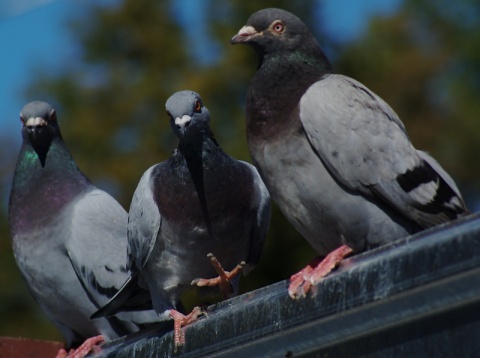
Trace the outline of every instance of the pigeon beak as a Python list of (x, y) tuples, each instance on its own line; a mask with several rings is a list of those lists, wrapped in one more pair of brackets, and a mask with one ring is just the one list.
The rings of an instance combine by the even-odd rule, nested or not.
[(232, 45), (242, 43), (248, 42), (251, 38), (259, 34), (254, 27), (250, 26), (243, 26), (236, 35), (231, 38), (230, 42)]
[(45, 127), (47, 124), (46, 120), (40, 117), (32, 117), (25, 121), (23, 126), (27, 128), (29, 133), (34, 137), (32, 138), (36, 138), (39, 133), (41, 128)]
[(174, 121), (177, 128), (184, 131), (186, 127), (190, 124), (191, 118), (191, 117), (187, 115), (183, 115), (180, 119), (180, 117), (176, 117)]

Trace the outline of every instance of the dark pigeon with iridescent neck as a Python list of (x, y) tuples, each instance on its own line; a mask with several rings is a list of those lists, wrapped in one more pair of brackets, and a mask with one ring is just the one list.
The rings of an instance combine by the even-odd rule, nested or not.
[(112, 339), (138, 330), (142, 324), (158, 320), (155, 311), (151, 310), (126, 313), (122, 316), (90, 321), (89, 316), (107, 302), (117, 291), (128, 277), (126, 267), (127, 233), (127, 213), (111, 196), (95, 187), (78, 168), (62, 138), (54, 109), (48, 103), (37, 101), (26, 105), (21, 112), (23, 142), (15, 170), (9, 204), (9, 223), (15, 259), (33, 297), (64, 336), (68, 347), (76, 347), (87, 338), (102, 335), (107, 339)]
[[(199, 278), (213, 278), (218, 275), (206, 254), (213, 253), (226, 271), (234, 269), (240, 261), (245, 261), (247, 270), (257, 264), (262, 253), (270, 218), (270, 205), (269, 194), (256, 169), (248, 163), (234, 159), (225, 153), (218, 144), (211, 131), (209, 113), (198, 94), (191, 91), (182, 91), (174, 94), (167, 100), (166, 107), (173, 130), (179, 139), (179, 146), (168, 160), (153, 166), (144, 173), (134, 194), (129, 213), (129, 250), (134, 278), (144, 287), (150, 290), (155, 308), (159, 315), (166, 318), (170, 316), (177, 321), (177, 316), (172, 314), (178, 303), (181, 293), (190, 288), (192, 280)], [(233, 287), (236, 292), (238, 282), (233, 281)]]
[(289, 221), (321, 255), (333, 254), (314, 270), (310, 266), (298, 276), (293, 277), (290, 293), (293, 297), (305, 294), (311, 284), (318, 282), (341, 258), (352, 251), (357, 252), (386, 243), (438, 224), (454, 219), (467, 212), (463, 199), (453, 180), (431, 156), (414, 148), (401, 121), (388, 104), (362, 84), (348, 77), (335, 74), (331, 65), (316, 40), (302, 21), (294, 15), (284, 10), (271, 8), (258, 11), (249, 18), (246, 25), (231, 40), (232, 44), (244, 43), (255, 49), (260, 62), (248, 90), (246, 105), (247, 139), (252, 158), (273, 198)]

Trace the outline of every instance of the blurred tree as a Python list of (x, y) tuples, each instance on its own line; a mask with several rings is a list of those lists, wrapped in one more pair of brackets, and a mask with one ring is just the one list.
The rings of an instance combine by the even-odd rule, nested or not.
[[(200, 92), (212, 116), (212, 126), (218, 140), (227, 152), (240, 159), (249, 160), (245, 139), (243, 108), (246, 88), (256, 66), (253, 52), (231, 48), (228, 41), (243, 25), (251, 13), (259, 9), (275, 5), (296, 13), (303, 18), (313, 20), (313, 0), (292, 4), (287, 1), (263, 1), (253, 4), (236, 0), (225, 3), (217, 0), (206, 1), (194, 8), (207, 24), (205, 37), (199, 38), (199, 34), (175, 16), (175, 11), (192, 11), (188, 8), (180, 8), (172, 1), (144, 1), (124, 0), (113, 5), (83, 4), (78, 16), (71, 24), (71, 29), (79, 42), (80, 54), (78, 61), (71, 63), (66, 70), (52, 77), (40, 72), (27, 91), (27, 97), (48, 100), (57, 110), (63, 136), (80, 167), (97, 185), (110, 192), (128, 209), (132, 194), (143, 172), (150, 166), (167, 158), (177, 145), (165, 112), (165, 101), (174, 92), (185, 88)], [(311, 249), (285, 221), (276, 210), (270, 235), (269, 248), (256, 275), (251, 274), (243, 284), (246, 289), (252, 289), (286, 278), (314, 255)], [(7, 320), (0, 327), (0, 335), (20, 335), (29, 337), (61, 339), (27, 294), (14, 263), (10, 248), (7, 249), (6, 272), (15, 271), (9, 280), (2, 278), (2, 283), (12, 283), (19, 287), (15, 292), (1, 293), (2, 307), (12, 315), (3, 317), (19, 317), (16, 309), (21, 309), (28, 321), (21, 319), (21, 328)], [(217, 44), (218, 52), (208, 63), (201, 60), (201, 51), (210, 44)], [(5, 212), (1, 217), (2, 233), (6, 232)], [(302, 248), (310, 251), (306, 258), (302, 257)], [(301, 244), (288, 244), (295, 237)]]
[[(40, 74), (28, 91), (28, 98), (42, 98), (56, 106), (64, 138), (81, 168), (96, 184), (110, 192), (128, 209), (131, 197), (141, 175), (151, 165), (167, 158), (176, 145), (176, 140), (170, 129), (164, 106), (166, 99), (176, 90), (191, 89), (200, 93), (211, 113), (213, 130), (219, 142), (228, 153), (240, 159), (250, 161), (244, 133), (244, 104), (247, 86), (255, 70), (257, 61), (253, 52), (240, 47), (230, 47), (229, 40), (245, 23), (250, 14), (259, 9), (272, 6), (283, 8), (293, 12), (306, 21), (324, 48), (336, 48), (338, 60), (335, 64), (337, 71), (360, 80), (386, 100), (400, 114), (416, 146), (429, 150), (458, 179), (474, 188), (473, 176), (479, 169), (472, 154), (479, 131), (475, 117), (480, 105), (475, 99), (479, 84), (478, 58), (479, 24), (472, 20), (468, 25), (451, 9), (462, 8), (463, 3), (450, 3), (446, 12), (433, 0), (406, 0), (404, 8), (392, 17), (374, 19), (366, 33), (353, 43), (333, 44), (324, 36), (315, 17), (322, 2), (308, 1), (265, 0), (255, 2), (210, 0), (195, 4), (193, 17), (197, 22), (182, 21), (174, 14), (192, 11), (173, 2), (125, 0), (109, 6), (87, 4), (71, 27), (81, 47), (81, 56), (66, 71), (54, 77)], [(307, 263), (315, 254), (275, 208), (265, 253), (258, 268), (242, 281), (242, 290), (250, 290), (286, 278)], [(0, 276), (2, 286), (19, 287), (14, 293), (0, 292), (2, 317), (17, 317), (2, 314), (18, 308), (22, 311), (22, 328), (13, 326), (10, 318), (0, 327), (0, 334), (59, 338), (58, 334), (43, 328), (45, 320), (28, 298), (24, 300), (25, 288), (17, 282), (18, 271), (11, 275), (13, 263), (11, 251), (2, 243), (2, 264), (6, 267)], [(6, 236), (5, 213), (0, 214), (1, 237)], [(466, 6), (479, 10), (474, 1), (465, 1)], [(198, 18), (206, 24), (205, 29), (198, 25)]]

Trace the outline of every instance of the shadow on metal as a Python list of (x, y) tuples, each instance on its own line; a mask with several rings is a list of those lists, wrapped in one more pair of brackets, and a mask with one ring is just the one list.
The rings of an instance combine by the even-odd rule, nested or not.
[(434, 228), (377, 249), (344, 260), (338, 269), (316, 287), (316, 294), (293, 302), (287, 294), (287, 282), (283, 281), (208, 307), (208, 315), (186, 329), (186, 343), (182, 350), (174, 353), (171, 326), (122, 338), (104, 345), (104, 356), (111, 357), (344, 357), (478, 357), (480, 349), (480, 214), (475, 214), (452, 223)]

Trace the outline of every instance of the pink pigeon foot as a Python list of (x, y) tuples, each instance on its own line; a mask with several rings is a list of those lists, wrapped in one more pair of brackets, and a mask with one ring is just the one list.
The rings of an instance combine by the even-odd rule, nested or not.
[(185, 336), (184, 332), (182, 332), (181, 328), (194, 322), (198, 319), (198, 317), (205, 313), (201, 308), (197, 306), (198, 307), (194, 307), (191, 313), (187, 315), (183, 315), (183, 314), (175, 310), (170, 310), (170, 316), (174, 321), (174, 345), (176, 350), (185, 344)]
[(100, 351), (100, 347), (97, 345), (105, 341), (103, 336), (99, 335), (99, 336), (92, 337), (85, 340), (83, 344), (76, 349), (72, 349), (67, 353), (65, 349), (60, 349), (55, 358), (83, 358), (92, 351), (96, 352)]
[(219, 276), (214, 278), (208, 279), (198, 278), (193, 280), (191, 284), (201, 287), (205, 286), (210, 287), (219, 286), (222, 294), (225, 298), (234, 292), (231, 284), (231, 280), (239, 274), (243, 269), (245, 262), (243, 261), (236, 266), (233, 270), (229, 271), (225, 271), (220, 263), (215, 256), (211, 252), (206, 256), (210, 259), (213, 266)]
[(300, 297), (305, 297), (312, 285), (316, 284), (327, 275), (347, 256), (353, 252), (351, 248), (345, 245), (343, 245), (328, 254), (324, 259), (319, 262), (316, 260), (297, 273), (291, 276), (288, 291), (291, 298), (296, 299)]

